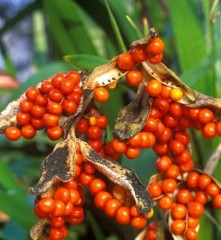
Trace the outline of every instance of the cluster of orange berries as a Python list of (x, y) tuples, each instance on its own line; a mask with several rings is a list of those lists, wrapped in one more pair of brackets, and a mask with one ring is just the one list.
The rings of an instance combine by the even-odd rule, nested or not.
[[(78, 224), (82, 222), (84, 218), (84, 211), (83, 207), (84, 199), (83, 187), (87, 189), (93, 197), (95, 206), (103, 210), (107, 216), (115, 218), (119, 224), (129, 224), (136, 229), (142, 229), (146, 226), (147, 218), (153, 217), (153, 208), (148, 215), (140, 214), (134, 202), (129, 205), (125, 201), (125, 195), (124, 191), (120, 191), (116, 187), (110, 191), (108, 191), (106, 181), (96, 175), (96, 169), (94, 165), (86, 160), (82, 154), (78, 145), (76, 152), (75, 160), (74, 178), (68, 182), (62, 182), (55, 191), (52, 197), (43, 197), (39, 199), (36, 199), (35, 210), (34, 209), (36, 216), (42, 219), (49, 219), (50, 228), (48, 234), (48, 240), (60, 240), (64, 238), (68, 235), (68, 231), (65, 226), (65, 222), (71, 224)], [(109, 144), (104, 145), (102, 139), (103, 135), (103, 131), (106, 127), (108, 123), (106, 116), (98, 114), (97, 112), (92, 109), (89, 112), (88, 116), (81, 117), (76, 127), (76, 132), (77, 136), (85, 140), (93, 149), (104, 157), (112, 159)]]
[(129, 50), (129, 51), (118, 56), (117, 63), (120, 69), (127, 71), (132, 69), (135, 65), (135, 64), (143, 62), (148, 60), (150, 63), (155, 64), (160, 63), (163, 57), (164, 43), (160, 38), (156, 37), (152, 39), (146, 44), (139, 45)]
[(40, 198), (41, 199), (36, 199), (36, 203), (35, 206), (34, 211), (37, 217), (41, 219), (48, 219), (50, 226), (48, 234), (48, 240), (59, 240), (65, 238), (68, 234), (68, 230), (65, 224), (66, 222), (70, 224), (80, 224), (84, 219), (84, 210), (82, 206), (84, 202), (83, 191), (81, 187), (77, 183), (73, 178), (70, 182), (62, 182), (60, 186), (54, 191), (53, 197), (49, 197), (45, 196)]
[[(156, 83), (156, 80), (152, 80), (147, 83), (146, 89), (147, 93), (153, 98), (149, 115), (144, 128), (149, 126), (148, 130), (154, 134), (155, 138), (153, 149), (158, 156), (156, 163), (156, 167), (162, 174), (161, 178), (149, 184), (148, 189), (152, 197), (156, 200), (159, 207), (165, 211), (170, 211), (171, 219), (170, 230), (175, 235), (179, 235), (184, 234), (187, 240), (196, 240), (198, 235), (197, 228), (199, 224), (199, 217), (204, 213), (204, 206), (209, 196), (212, 200), (214, 207), (221, 209), (221, 200), (220, 187), (207, 175), (193, 172), (194, 165), (191, 152), (188, 147), (190, 140), (190, 136), (186, 131), (191, 127), (202, 132), (202, 135), (206, 138), (211, 138), (217, 135), (220, 136), (220, 121), (215, 121), (215, 117), (213, 111), (207, 108), (189, 108), (184, 106), (176, 101), (171, 93), (172, 89), (166, 86), (163, 86), (160, 82)], [(185, 174), (189, 175), (185, 181)]]
[(27, 139), (31, 139), (36, 135), (36, 131), (46, 128), (46, 132), (49, 138), (53, 140), (56, 140), (62, 137), (63, 133), (62, 129), (59, 125), (59, 119), (62, 114), (67, 116), (75, 114), (78, 108), (82, 95), (82, 90), (80, 86), (81, 80), (81, 75), (75, 71), (71, 71), (64, 74), (63, 73), (59, 73), (52, 77), (50, 80), (46, 80), (41, 83), (39, 87), (31, 87), (25, 92), (24, 99), (20, 103), (19, 107), (19, 111), (16, 116), (16, 126), (8, 127), (5, 131), (5, 135), (9, 140), (13, 141), (17, 140), (22, 136)]

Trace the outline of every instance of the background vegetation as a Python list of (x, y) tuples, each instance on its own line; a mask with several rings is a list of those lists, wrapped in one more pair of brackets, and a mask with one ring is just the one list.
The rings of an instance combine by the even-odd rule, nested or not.
[[(5, 33), (17, 28), (17, 24), (30, 16), (32, 20), (31, 38), (35, 55), (31, 62), (36, 69), (36, 73), (30, 77), (15, 90), (0, 91), (0, 105), (2, 110), (6, 103), (20, 95), (24, 90), (42, 80), (56, 73), (83, 67), (93, 68), (96, 63), (83, 54), (95, 55), (106, 59), (110, 59), (122, 52), (122, 46), (111, 23), (107, 9), (103, 0), (88, 1), (84, 0), (36, 0), (12, 18), (6, 21), (0, 31), (0, 42), (5, 64), (4, 72), (16, 76), (17, 70), (4, 46), (3, 37)], [(219, 2), (212, 14), (215, 18), (211, 24), (211, 1), (205, 0), (194, 0), (188, 1), (166, 0), (155, 1), (142, 0), (138, 1), (132, 0), (108, 0), (109, 5), (120, 31), (124, 44), (128, 47), (130, 43), (138, 38), (137, 32), (133, 29), (126, 18), (128, 14), (142, 33), (146, 19), (149, 26), (157, 29), (166, 46), (163, 62), (177, 73), (183, 81), (193, 88), (201, 92), (214, 97), (221, 97), (221, 24), (220, 17), (215, 15), (221, 10)], [(29, 232), (30, 228), (36, 220), (33, 211), (34, 197), (29, 195), (28, 188), (35, 185), (39, 176), (40, 164), (50, 151), (55, 143), (48, 140), (42, 132), (33, 141), (20, 140), (14, 143), (7, 141), (2, 135), (0, 139), (0, 210), (9, 215), (9, 220), (5, 222), (0, 214), (1, 227), (0, 232), (0, 239), (20, 239), (18, 240), (29, 239)], [(138, 234), (129, 228), (116, 225), (113, 220), (105, 217), (103, 213), (94, 208), (88, 198), (87, 205), (86, 220), (84, 224), (71, 228), (69, 239), (78, 239), (115, 240), (132, 239)], [(210, 239), (221, 239), (221, 213), (210, 211), (202, 218), (200, 231), (199, 240)], [(193, 132), (193, 146), (196, 165), (203, 168), (220, 140), (206, 141), (199, 135)], [(141, 180), (146, 183), (155, 170), (154, 162), (156, 158), (151, 151), (145, 151), (135, 163), (123, 158), (122, 163), (134, 167)], [(108, 115), (111, 123), (119, 110), (125, 103), (130, 91), (122, 82), (116, 90), (111, 90), (111, 100), (103, 108), (104, 113)], [(63, 57), (74, 53), (74, 66), (64, 61)], [(221, 165), (219, 162), (213, 174), (221, 182)]]

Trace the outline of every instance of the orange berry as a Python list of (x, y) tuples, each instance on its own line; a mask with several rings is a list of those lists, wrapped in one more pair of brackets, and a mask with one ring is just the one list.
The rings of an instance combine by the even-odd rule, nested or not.
[(196, 228), (199, 224), (199, 218), (195, 218), (188, 216), (186, 221), (188, 226), (188, 228)]
[(29, 139), (35, 138), (34, 137), (36, 134), (36, 129), (30, 124), (23, 126), (21, 130), (21, 134), (24, 138)]
[(108, 101), (110, 96), (108, 91), (104, 88), (103, 87), (99, 87), (95, 89), (94, 92), (94, 99), (98, 102), (103, 103), (107, 101)]
[(198, 218), (202, 215), (204, 211), (204, 207), (202, 203), (194, 201), (190, 201), (192, 202), (189, 202), (187, 207), (188, 211), (188, 215), (194, 218)]
[(35, 102), (37, 98), (37, 97), (40, 93), (38, 89), (35, 87), (30, 87), (30, 88), (26, 90), (25, 95), (27, 99), (28, 100), (32, 102)]
[(112, 199), (108, 200), (104, 207), (104, 211), (106, 215), (110, 217), (114, 217), (115, 216), (117, 211), (121, 206), (121, 202), (117, 199)]
[(213, 199), (213, 201), (212, 202), (214, 207), (218, 209), (221, 209), (221, 194), (217, 194)]
[(125, 141), (123, 140), (118, 139), (120, 138), (115, 138), (112, 143), (113, 150), (117, 153), (124, 153), (126, 151), (127, 145)]
[(168, 210), (170, 210), (171, 209), (173, 204), (173, 199), (169, 196), (165, 195), (159, 199), (158, 204), (161, 209), (165, 211)]
[(90, 192), (94, 195), (101, 191), (104, 191), (106, 188), (106, 184), (102, 179), (98, 178), (94, 178), (90, 183), (88, 187)]
[(180, 140), (172, 139), (169, 144), (170, 152), (171, 150), (172, 154), (177, 155), (179, 155), (183, 153), (185, 149), (185, 146), (184, 145)]
[(216, 124), (212, 122), (210, 122), (208, 123), (203, 126), (202, 133), (204, 137), (210, 139), (215, 137), (216, 135), (216, 131), (217, 127), (216, 129)]
[(121, 69), (126, 71), (132, 69), (135, 64), (134, 60), (133, 59), (131, 53), (127, 52), (125, 53), (123, 53), (118, 56), (117, 63), (120, 69), (121, 67)]
[(188, 228), (185, 233), (186, 240), (197, 240), (198, 234), (198, 232), (193, 228)]
[(180, 168), (177, 166), (179, 165), (173, 164), (165, 171), (165, 174), (166, 178), (170, 178), (175, 179), (180, 175)]
[(172, 164), (172, 160), (168, 155), (165, 155), (161, 156), (157, 159), (156, 164), (157, 169), (161, 171), (167, 171)]
[(201, 174), (203, 175), (199, 176), (198, 185), (199, 188), (203, 190), (205, 190), (212, 181), (211, 177), (205, 174)]
[(143, 76), (142, 72), (138, 70), (134, 69), (136, 70), (131, 70), (127, 72), (126, 76), (126, 80), (128, 84), (128, 85), (132, 86), (136, 86), (142, 82)]
[(47, 132), (46, 130), (47, 135), (50, 139), (55, 141), (62, 137), (63, 133), (63, 131), (62, 127), (58, 126), (54, 126), (56, 127), (51, 127), (47, 128)]
[(111, 199), (112, 199), (112, 195), (108, 192), (104, 191), (101, 191), (97, 193), (94, 198), (94, 202), (95, 206), (102, 209), (104, 208), (106, 203)]
[(70, 199), (71, 198), (70, 191), (67, 189), (63, 187), (59, 187), (58, 190), (57, 188), (54, 194), (54, 199), (57, 200), (55, 199), (59, 200), (64, 201), (62, 202), (67, 203)]
[(185, 205), (192, 200), (193, 197), (192, 196), (191, 192), (187, 189), (180, 189), (177, 194), (176, 196), (176, 200), (177, 202), (182, 204)]
[(139, 230), (144, 228), (145, 227), (147, 222), (146, 223), (146, 218), (141, 215), (142, 216), (135, 217), (131, 219), (130, 225), (134, 228)]
[(200, 175), (196, 172), (190, 172), (187, 177), (186, 182), (188, 186), (188, 187), (193, 188), (199, 187), (198, 186), (198, 182)]
[(199, 202), (204, 205), (207, 203), (208, 199), (206, 192), (202, 191), (197, 191), (194, 197), (194, 201)]
[(183, 233), (185, 229), (186, 226), (184, 225), (186, 225), (184, 221), (179, 219), (175, 220), (173, 220), (170, 226), (170, 228), (173, 234), (175, 235), (179, 235)]
[(7, 139), (11, 141), (15, 141), (19, 139), (21, 136), (21, 130), (19, 128), (12, 126), (13, 127), (8, 127), (5, 131), (4, 133)]
[(40, 212), (41, 211), (43, 213), (50, 214), (54, 211), (55, 205), (55, 200), (53, 198), (49, 197), (44, 197), (40, 199), (37, 204), (38, 204), (38, 208)]
[(152, 55), (148, 56), (148, 58), (149, 62), (153, 64), (157, 64), (161, 62), (163, 58), (163, 54), (161, 52), (160, 54)]
[(162, 41), (163, 40), (157, 37), (156, 37), (152, 39), (148, 42), (148, 43), (146, 47), (146, 50), (148, 54), (153, 55), (161, 54), (163, 52), (164, 48), (164, 42)]
[(173, 193), (177, 186), (177, 184), (176, 180), (172, 179), (166, 179), (162, 181), (161, 186), (162, 192), (167, 193)]
[(126, 224), (130, 223), (130, 212), (128, 207), (124, 206), (120, 207), (119, 207), (116, 212), (116, 221), (120, 224)]
[(187, 208), (182, 204), (175, 203), (177, 204), (174, 204), (171, 210), (171, 215), (173, 219), (184, 219), (186, 216), (187, 212)]
[(147, 60), (148, 56), (145, 48), (145, 45), (140, 45), (136, 46), (135, 48), (133, 48), (131, 53), (132, 57), (133, 58), (135, 62), (142, 62), (146, 60)]
[(212, 197), (213, 197), (220, 193), (220, 189), (218, 185), (215, 183), (211, 183), (207, 186), (206, 191), (207, 195), (211, 196)]
[(153, 79), (149, 81), (146, 86), (146, 91), (149, 95), (153, 97), (157, 97), (159, 94), (160, 96), (160, 94), (162, 90), (162, 85), (160, 81)]
[(132, 217), (136, 217), (140, 216), (140, 212), (139, 212), (137, 207), (136, 204), (133, 204), (130, 208), (130, 214)]
[(160, 183), (150, 183), (148, 187), (148, 190), (152, 198), (156, 198), (160, 196), (161, 196), (162, 192), (161, 190), (161, 186)]
[(53, 212), (50, 214), (54, 217), (61, 217), (65, 215), (65, 209), (66, 211), (65, 203), (63, 201), (59, 200), (54, 200), (55, 207), (54, 208)]
[(205, 124), (213, 121), (214, 119), (214, 114), (210, 109), (204, 108), (200, 110), (197, 116), (198, 121), (201, 123)]
[(171, 88), (170, 94), (170, 98), (174, 101), (179, 101), (183, 96), (183, 91), (179, 88), (173, 88), (172, 90)]
[(125, 152), (125, 156), (129, 159), (136, 159), (140, 154), (140, 148), (137, 148), (127, 147)]

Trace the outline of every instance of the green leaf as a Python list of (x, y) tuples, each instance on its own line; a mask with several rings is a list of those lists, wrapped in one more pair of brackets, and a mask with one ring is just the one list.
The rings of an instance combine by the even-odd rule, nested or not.
[(93, 234), (95, 237), (95, 239), (99, 240), (104, 239), (104, 235), (100, 226), (91, 212), (92, 211), (87, 210), (86, 213), (88, 222), (91, 226), (92, 232), (93, 230)]
[(64, 58), (64, 60), (72, 64), (81, 69), (86, 69), (91, 71), (96, 67), (107, 63), (108, 61), (108, 60), (103, 58), (91, 55), (85, 54), (74, 54), (72, 55), (66, 55)]
[(202, 58), (199, 62), (189, 69), (183, 72), (180, 77), (186, 84), (190, 87), (194, 85), (208, 72), (210, 64), (210, 58), (208, 57), (204, 57), (206, 58)]
[(124, 155), (123, 154), (122, 161), (122, 165), (130, 168), (134, 169), (134, 170), (139, 178), (142, 182), (143, 184), (147, 185), (148, 182), (151, 176), (157, 172), (156, 166), (155, 164), (157, 156), (155, 154), (152, 150), (143, 150), (135, 161), (129, 159)]
[(139, 39), (145, 37), (143, 35), (138, 28), (135, 23), (130, 16), (127, 15), (126, 18), (128, 21), (131, 27), (132, 28)]
[(62, 55), (73, 53), (81, 52), (82, 53), (97, 54), (97, 49), (93, 43), (92, 38), (89, 32), (91, 30), (88, 25), (92, 25), (89, 20), (87, 25), (82, 21), (86, 17), (85, 15), (74, 1), (68, 0), (64, 1), (56, 0), (44, 0), (45, 7), (47, 14), (51, 32), (53, 36), (53, 40), (57, 43), (57, 45), (61, 51)]
[(0, 185), (2, 185), (5, 189), (12, 190), (20, 190), (21, 188), (21, 187), (16, 180), (14, 175), (13, 175), (11, 170), (5, 162), (1, 160), (0, 163), (0, 167), (1, 171), (0, 176)]
[(52, 0), (46, 0), (44, 1), (43, 2), (44, 6), (46, 15), (48, 21), (49, 29), (51, 33), (53, 36), (53, 40), (56, 44), (59, 49), (63, 55), (74, 52), (75, 50), (71, 40), (65, 27), (62, 23), (60, 19), (60, 13), (54, 4), (55, 2), (50, 1)]
[(107, 10), (109, 15), (113, 30), (114, 30), (117, 41), (121, 51), (124, 52), (126, 52), (126, 47), (124, 43), (123, 39), (118, 26), (116, 19), (115, 19), (110, 7), (107, 0), (104, 0)]
[(1, 190), (0, 191), (0, 209), (10, 216), (13, 220), (17, 222), (21, 225), (26, 228), (29, 228), (35, 223), (36, 219), (34, 216), (33, 211), (33, 209), (28, 203), (25, 199), (26, 198), (21, 199), (15, 192), (15, 194), (11, 192), (5, 192)]
[(191, 2), (186, 1), (168, 0), (167, 3), (169, 7), (168, 9), (170, 14), (174, 37), (175, 37), (175, 42), (181, 68), (183, 71), (188, 69), (195, 65), (195, 63), (199, 62), (202, 58), (206, 56), (206, 52), (205, 39), (203, 31), (203, 27), (201, 23), (200, 19), (197, 15), (195, 7)]
[(135, 16), (138, 10), (137, 9), (135, 3), (131, 2), (127, 1), (129, 0), (123, 1), (116, 0), (112, 0), (108, 2), (111, 9), (114, 15), (119, 28), (124, 38), (124, 41), (128, 44), (136, 39), (136, 35), (134, 31), (131, 31), (131, 27), (126, 18), (126, 15), (130, 15), (130, 17), (134, 19), (136, 18), (138, 23), (140, 16), (138, 17)]

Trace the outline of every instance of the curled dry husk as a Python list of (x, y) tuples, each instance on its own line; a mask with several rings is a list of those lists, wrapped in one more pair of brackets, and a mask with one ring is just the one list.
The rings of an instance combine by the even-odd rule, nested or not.
[(50, 228), (50, 224), (48, 219), (40, 219), (32, 228), (30, 232), (30, 235), (33, 240), (44, 240), (48, 239), (48, 233)]
[(215, 98), (208, 96), (207, 96), (196, 91), (187, 86), (175, 73), (168, 68), (162, 63), (156, 64), (152, 64), (147, 61), (142, 63), (143, 68), (144, 68), (149, 75), (153, 78), (158, 80), (164, 84), (173, 88), (179, 88), (183, 90), (184, 96), (177, 102), (179, 102), (190, 107), (201, 107), (205, 106), (207, 107), (211, 107), (220, 111), (221, 109), (221, 99), (219, 98)]
[(125, 74), (126, 74), (126, 71), (121, 70), (117, 65), (117, 58), (119, 57), (116, 57), (106, 64), (99, 66), (94, 69), (91, 74), (89, 74), (84, 84), (83, 89), (86, 89), (93, 90), (97, 87), (104, 86), (117, 81)]
[(76, 149), (77, 145), (75, 139), (68, 138), (63, 141), (56, 144), (53, 150), (49, 155), (43, 162), (41, 166), (41, 172), (39, 181), (36, 187), (29, 190), (34, 194), (37, 196), (37, 195), (41, 195), (45, 193), (57, 182), (62, 182), (60, 181), (66, 182), (71, 180), (74, 176), (75, 161)]
[(149, 110), (149, 97), (146, 93), (144, 84), (141, 84), (135, 97), (131, 103), (126, 106), (127, 107), (122, 108), (117, 117), (115, 123), (115, 125), (113, 129), (113, 134), (123, 140), (126, 140), (133, 136), (142, 130), (148, 116)]
[(82, 141), (80, 139), (78, 140), (80, 147), (81, 151), (84, 156), (89, 162), (93, 163), (96, 168), (105, 176), (110, 180), (116, 184), (122, 186), (120, 187), (128, 189), (134, 198), (136, 204), (140, 212), (144, 214), (147, 214), (153, 206), (153, 201), (145, 187), (139, 180), (135, 173), (132, 169), (122, 167), (118, 162), (108, 160), (103, 158), (90, 147), (86, 142)]

